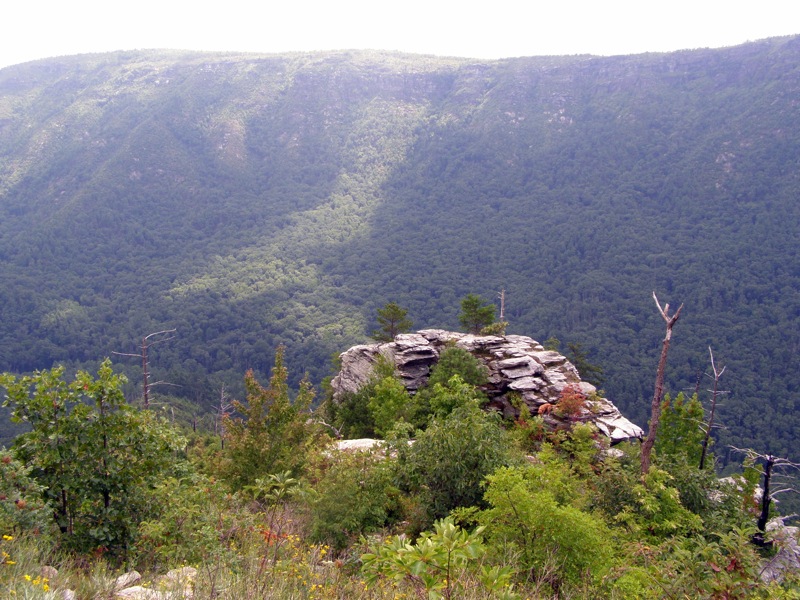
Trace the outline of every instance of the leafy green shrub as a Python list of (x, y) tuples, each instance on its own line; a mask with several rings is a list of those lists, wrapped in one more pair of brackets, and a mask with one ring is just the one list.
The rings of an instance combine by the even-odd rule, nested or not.
[(763, 581), (760, 576), (763, 566), (763, 560), (750, 542), (751, 530), (734, 529), (727, 533), (715, 535), (710, 539), (699, 536), (684, 537), (678, 536), (656, 545), (644, 544), (631, 544), (627, 550), (624, 560), (606, 580), (601, 591), (613, 598), (701, 598), (742, 600), (754, 598), (798, 598), (798, 589), (793, 582), (787, 581), (783, 586)]
[(438, 384), (446, 385), (454, 375), (458, 375), (462, 381), (476, 388), (487, 383), (487, 369), (479, 359), (465, 349), (454, 346), (448, 346), (440, 352), (439, 359), (431, 370), (428, 382), (429, 387)]
[(624, 450), (621, 460), (608, 456), (604, 459), (594, 482), (595, 493), (592, 501), (594, 506), (603, 512), (610, 522), (626, 526), (633, 535), (653, 539), (699, 532), (702, 528), (702, 520), (682, 505), (679, 492), (672, 484), (672, 475), (654, 466), (643, 478), (636, 462), (639, 449), (636, 445), (623, 446)]
[[(487, 370), (481, 361), (465, 349), (450, 345), (441, 351), (438, 361), (432, 368), (427, 383), (413, 397), (416, 417), (414, 424), (419, 427), (425, 428), (431, 415), (444, 416), (456, 405), (464, 402), (458, 396), (469, 395), (482, 403), (487, 399), (478, 388), (487, 382)], [(458, 385), (453, 382), (456, 376)], [(465, 383), (469, 388), (462, 387)]]
[(381, 379), (372, 386), (368, 402), (368, 408), (373, 420), (375, 433), (384, 438), (395, 426), (398, 421), (411, 422), (414, 416), (414, 406), (405, 387), (395, 376), (389, 376)]
[(238, 559), (237, 549), (246, 545), (245, 540), (256, 535), (259, 528), (254, 515), (246, 509), (245, 504), (239, 496), (231, 493), (223, 483), (205, 475), (192, 474), (179, 479), (171, 477), (163, 479), (154, 489), (152, 497), (155, 510), (151, 518), (139, 524), (136, 548), (136, 558), (140, 566), (156, 569), (184, 564), (200, 565), (210, 557), (234, 566)]
[[(369, 381), (356, 392), (347, 394), (336, 403), (330, 394), (321, 409), (323, 414), (345, 439), (368, 438), (375, 437), (377, 432), (374, 413), (380, 413), (381, 425), (384, 436), (391, 427), (386, 428), (393, 413), (393, 409), (383, 410), (379, 402), (373, 400), (376, 394), (376, 389), (380, 383), (387, 379), (395, 379), (395, 364), (381, 354), (376, 361)], [(394, 405), (399, 395), (399, 391), (394, 383), (385, 383), (386, 392), (391, 392), (390, 404)], [(373, 408), (369, 407), (372, 401)]]
[(674, 400), (667, 393), (663, 401), (659, 427), (655, 443), (656, 458), (665, 458), (669, 457), (671, 462), (680, 460), (685, 463), (696, 467), (699, 465), (704, 435), (704, 410), (696, 394), (687, 400), (683, 393), (679, 393)]
[(341, 436), (345, 439), (372, 438), (376, 436), (376, 427), (373, 415), (369, 408), (369, 403), (372, 390), (366, 386), (356, 392), (345, 394), (337, 404), (330, 398), (322, 408), (326, 419), (332, 423)]
[(52, 507), (62, 542), (69, 548), (83, 552), (108, 551), (114, 555), (124, 554), (133, 540), (138, 522), (146, 517), (152, 506), (148, 496), (149, 490), (173, 464), (175, 450), (183, 445), (183, 440), (168, 424), (150, 411), (139, 411), (126, 404), (121, 388), (126, 378), (113, 373), (110, 361), (106, 360), (101, 365), (96, 378), (81, 370), (69, 385), (64, 379), (62, 367), (19, 378), (6, 374), (0, 376), (0, 383), (7, 391), (5, 406), (11, 407), (13, 420), (30, 424), (31, 430), (18, 436), (13, 445), (13, 454), (30, 469), (29, 473), (42, 488), (43, 497)]
[(328, 544), (337, 550), (343, 549), (359, 535), (373, 531), (400, 519), (399, 491), (394, 486), (392, 460), (379, 451), (336, 451), (319, 455), (310, 470), (309, 481), (315, 490), (309, 499), (309, 536), (312, 541)]
[(25, 467), (21, 462), (14, 458), (11, 452), (3, 448), (0, 452), (0, 530), (6, 534), (13, 534), (18, 535), (24, 531), (31, 532), (48, 532), (53, 528), (52, 510), (43, 498), (44, 488), (33, 479), (30, 474), (33, 467)]
[[(363, 568), (367, 583), (373, 585), (381, 578), (389, 578), (397, 586), (408, 585), (419, 598), (427, 598), (431, 600), (459, 598), (465, 597), (470, 587), (481, 587), (501, 600), (509, 600), (520, 597), (513, 592), (510, 584), (511, 568), (483, 566), (478, 570), (479, 561), (487, 551), (482, 538), (483, 526), (470, 533), (456, 526), (450, 517), (434, 523), (434, 532), (424, 532), (414, 544), (400, 537), (394, 537), (383, 543), (372, 552), (362, 554)], [(468, 577), (467, 571), (473, 571), (478, 577)]]
[(575, 474), (581, 477), (584, 482), (588, 483), (594, 478), (596, 471), (600, 468), (605, 456), (605, 451), (609, 448), (608, 438), (600, 434), (595, 425), (591, 422), (574, 424), (571, 429), (563, 434), (559, 446), (560, 451), (565, 454), (570, 467)]
[(544, 582), (556, 592), (565, 584), (577, 585), (584, 581), (597, 581), (610, 569), (613, 557), (611, 533), (601, 519), (557, 500), (565, 490), (551, 489), (549, 481), (542, 477), (545, 471), (534, 467), (519, 468), (502, 468), (489, 477), (485, 497), (490, 507), (481, 513), (479, 519), (487, 528), (487, 535), (490, 543), (500, 548), (509, 546), (518, 553), (519, 566), (527, 571), (533, 580), (545, 578)]
[(530, 453), (538, 451), (546, 437), (548, 431), (543, 419), (539, 415), (532, 416), (526, 403), (520, 398), (513, 404), (518, 408), (519, 413), (512, 426), (509, 431), (511, 437), (514, 441), (516, 446), (524, 453)]
[(457, 407), (444, 418), (433, 418), (426, 430), (418, 433), (415, 443), (411, 447), (398, 447), (398, 461), (399, 476), (406, 490), (420, 497), (426, 505), (430, 524), (436, 519), (443, 518), (454, 508), (478, 505), (482, 502), (482, 483), (485, 477), (501, 466), (509, 464), (512, 459), (510, 442), (497, 414), (482, 411), (475, 399)]

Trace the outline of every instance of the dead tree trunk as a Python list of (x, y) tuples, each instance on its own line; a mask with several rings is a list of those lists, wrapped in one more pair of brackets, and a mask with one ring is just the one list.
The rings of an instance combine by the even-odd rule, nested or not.
[[(153, 386), (163, 384), (172, 385), (162, 381), (150, 383), (149, 363), (148, 352), (149, 347), (156, 343), (168, 341), (174, 338), (171, 334), (175, 333), (176, 329), (171, 329), (152, 333), (143, 337), (141, 345), (141, 350), (138, 354), (115, 352), (111, 352), (116, 355), (136, 357), (142, 359), (143, 387), (143, 398), (144, 408), (148, 410), (150, 403), (150, 391)], [(156, 336), (161, 336), (153, 339)]]
[(772, 472), (776, 462), (776, 458), (772, 455), (765, 455), (764, 478), (761, 509), (757, 523), (757, 527), (763, 538), (763, 533), (765, 533), (769, 515), (769, 511), (772, 499), (770, 487), (772, 476)]
[(651, 416), (648, 433), (642, 447), (641, 458), (641, 470), (643, 476), (649, 472), (652, 449), (654, 445), (661, 413), (661, 403), (662, 399), (665, 367), (672, 334), (672, 328), (677, 321), (684, 305), (682, 303), (674, 315), (669, 317), (669, 303), (662, 308), (654, 291), (653, 296), (660, 313), (666, 324), (666, 334), (662, 344), (662, 350), (658, 366), (654, 394), (651, 407)]
[(711, 432), (714, 425), (715, 413), (717, 403), (717, 399), (720, 392), (718, 388), (719, 381), (725, 370), (724, 366), (719, 371), (715, 364), (713, 353), (710, 347), (709, 348), (712, 369), (714, 374), (714, 386), (712, 392), (711, 404), (709, 418), (702, 446), (701, 456), (698, 469), (702, 470), (704, 469)]

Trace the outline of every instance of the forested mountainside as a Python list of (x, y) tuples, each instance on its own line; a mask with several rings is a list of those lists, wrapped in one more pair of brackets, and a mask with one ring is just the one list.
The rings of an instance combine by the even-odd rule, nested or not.
[[(58, 364), (95, 364), (113, 352), (135, 352), (143, 334), (175, 327), (176, 339), (153, 347), (150, 358), (157, 377), (181, 386), (170, 389), (206, 408), (250, 368), (265, 377), (279, 344), (285, 344), (287, 365), (318, 382), (331, 371), (330, 359), (375, 329), (375, 310), (391, 300), (407, 308), (415, 327), (456, 328), (460, 298), (472, 292), (491, 300), (505, 288), (508, 332), (580, 343), (605, 371), (605, 393), (631, 419), (645, 426), (664, 325), (650, 294), (685, 310), (676, 326), (667, 373), (671, 391), (694, 391), (700, 373), (709, 371), (708, 346), (727, 369), (721, 382), (729, 392), (718, 412), (721, 458), (727, 442), (790, 456), (800, 435), (798, 350), (800, 345), (800, 38), (791, 36), (724, 49), (617, 57), (546, 57), (483, 61), (362, 52), (271, 55), (126, 52), (39, 61), (0, 69), (0, 371), (21, 372)], [(136, 380), (136, 359), (115, 359)]]

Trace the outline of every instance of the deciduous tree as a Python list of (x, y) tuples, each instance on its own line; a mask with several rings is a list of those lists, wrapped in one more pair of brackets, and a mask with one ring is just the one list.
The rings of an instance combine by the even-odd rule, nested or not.
[(65, 545), (81, 551), (91, 551), (101, 547), (115, 553), (123, 553), (134, 537), (136, 526), (148, 509), (147, 492), (173, 462), (173, 452), (183, 441), (167, 424), (151, 411), (140, 411), (126, 404), (121, 388), (126, 381), (125, 377), (113, 373), (110, 360), (105, 359), (95, 377), (81, 370), (72, 383), (65, 382), (63, 366), (20, 378), (7, 374), (0, 376), (0, 385), (6, 388), (5, 406), (10, 407), (13, 421), (28, 423), (32, 429), (16, 438), (13, 448), (14, 454), (30, 469), (30, 474), (43, 488), (44, 497), (50, 504)]

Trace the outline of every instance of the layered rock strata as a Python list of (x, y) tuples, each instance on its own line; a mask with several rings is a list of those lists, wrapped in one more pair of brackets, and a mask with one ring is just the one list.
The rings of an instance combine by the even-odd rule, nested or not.
[(581, 380), (577, 369), (562, 354), (544, 349), (538, 342), (529, 337), (516, 335), (498, 336), (481, 336), (435, 329), (427, 329), (412, 333), (398, 335), (393, 342), (354, 346), (341, 355), (342, 369), (333, 380), (334, 400), (339, 401), (347, 394), (356, 392), (369, 381), (379, 356), (383, 356), (394, 362), (399, 377), (411, 394), (425, 385), (431, 369), (437, 362), (441, 351), (450, 345), (465, 349), (482, 362), (487, 369), (488, 383), (481, 388), (489, 399), (488, 407), (502, 412), (505, 417), (513, 418), (518, 415), (519, 409), (514, 406), (514, 398), (525, 403), (532, 414), (541, 414), (547, 423), (554, 427), (569, 418), (559, 415), (558, 404), (566, 387), (570, 387), (587, 398), (579, 414), (570, 416), (572, 420), (590, 421), (614, 443), (643, 436), (642, 429), (625, 418), (609, 400), (598, 396), (595, 386)]

